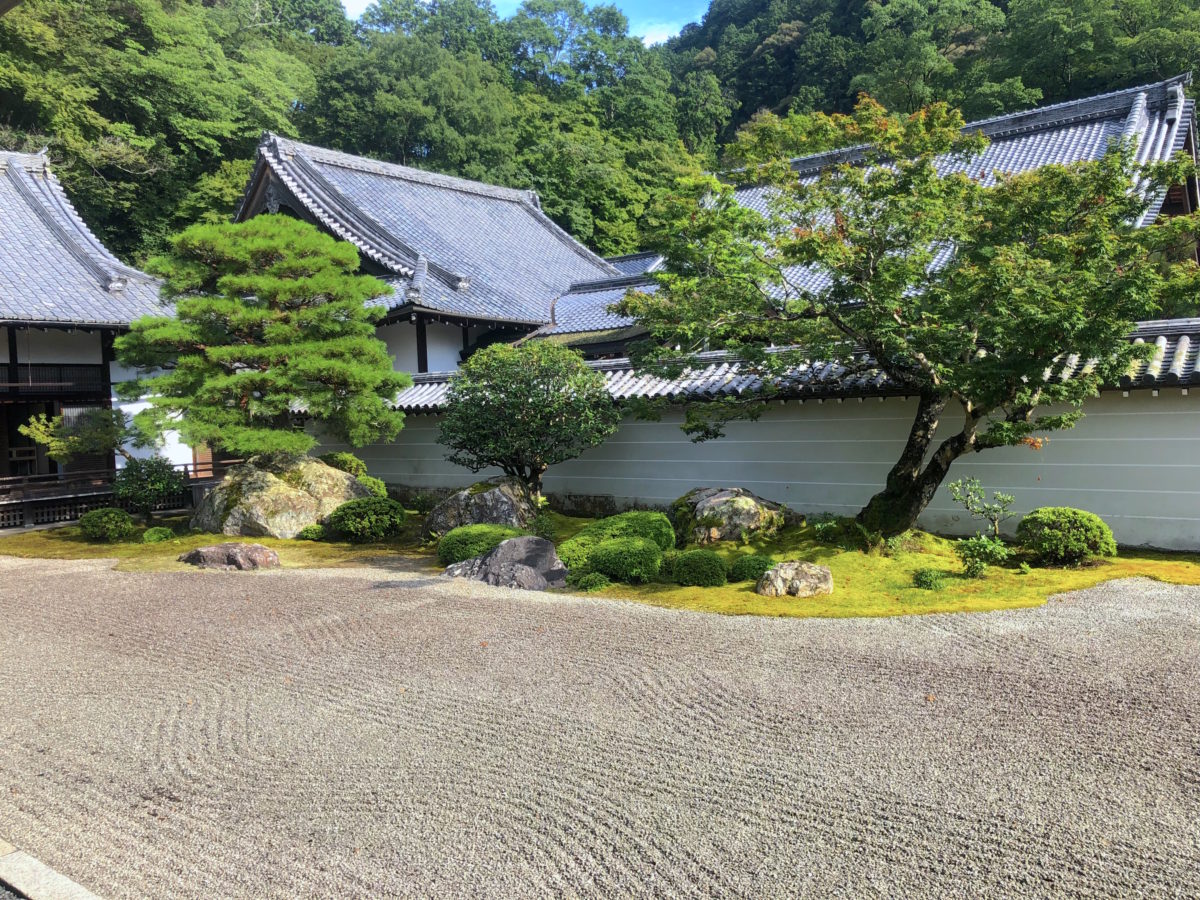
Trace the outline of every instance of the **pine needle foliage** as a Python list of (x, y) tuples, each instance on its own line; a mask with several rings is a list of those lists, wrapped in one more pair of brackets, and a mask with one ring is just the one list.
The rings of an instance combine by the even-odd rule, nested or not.
[(175, 316), (142, 317), (115, 343), (119, 361), (143, 370), (144, 376), (120, 387), (126, 397), (146, 396), (150, 406), (135, 417), (135, 425), (147, 435), (175, 429), (192, 447), (203, 444), (235, 455), (309, 451), (317, 438), (294, 425), (293, 411), (300, 408), (331, 438), (355, 446), (396, 438), (404, 417), (390, 405), (398, 391), (412, 383), (407, 374), (394, 372), (386, 347), (375, 335), (375, 325), (384, 310), (367, 302), (390, 292), (388, 285), (358, 273), (359, 257), (353, 245), (336, 240), (308, 224), (285, 216), (267, 215), (242, 223), (193, 226), (172, 239), (170, 253), (152, 259), (148, 268), (165, 279), (164, 296), (174, 302)]

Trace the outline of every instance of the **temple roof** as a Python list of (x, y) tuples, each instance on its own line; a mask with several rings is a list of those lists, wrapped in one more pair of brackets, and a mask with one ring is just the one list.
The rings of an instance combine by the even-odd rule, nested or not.
[(550, 320), (550, 303), (577, 281), (620, 276), (622, 271), (581, 245), (544, 214), (534, 192), (490, 185), (333, 151), (266, 134), (259, 146), (257, 165), (237, 219), (244, 219), (282, 203), (358, 247), (363, 256), (388, 273), (396, 291), (388, 301), (391, 310), (424, 310), (471, 319), (539, 325)]
[(143, 315), (163, 313), (158, 296), (159, 283), (149, 276), (120, 262), (98, 241), (71, 206), (43, 154), (0, 153), (0, 322), (122, 326)]

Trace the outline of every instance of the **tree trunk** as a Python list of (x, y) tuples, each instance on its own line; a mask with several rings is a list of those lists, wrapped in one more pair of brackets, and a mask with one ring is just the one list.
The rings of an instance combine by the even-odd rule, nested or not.
[(884, 489), (872, 497), (856, 518), (863, 527), (886, 538), (903, 533), (913, 527), (941, 484), (954, 460), (973, 449), (974, 421), (969, 419), (962, 431), (942, 443), (926, 464), (926, 459), (947, 401), (943, 396), (922, 395), (902, 456), (888, 474)]

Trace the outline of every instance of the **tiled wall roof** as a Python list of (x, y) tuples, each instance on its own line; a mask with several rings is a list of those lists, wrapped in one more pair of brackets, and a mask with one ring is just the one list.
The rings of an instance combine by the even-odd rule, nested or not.
[[(756, 375), (742, 372), (738, 361), (719, 351), (696, 356), (699, 366), (672, 380), (636, 372), (627, 359), (597, 361), (588, 364), (603, 374), (610, 392), (617, 401), (635, 398), (682, 400), (703, 400), (758, 391), (763, 381)], [(1197, 357), (1200, 346), (1200, 319), (1175, 319), (1141, 323), (1130, 340), (1154, 344), (1158, 349), (1152, 359), (1141, 363), (1116, 386), (1129, 389), (1200, 385)], [(873, 397), (905, 394), (906, 390), (890, 384), (886, 375), (876, 370), (848, 375), (841, 366), (817, 363), (797, 370), (781, 394), (790, 397)], [(396, 406), (410, 412), (436, 412), (443, 406), (452, 372), (414, 375), (414, 385), (397, 396)], [(1070, 377), (1081, 370), (1087, 362), (1072, 357), (1047, 377)]]
[(164, 312), (158, 298), (158, 281), (118, 261), (95, 237), (75, 212), (42, 154), (0, 153), (0, 322), (123, 326), (145, 314)]

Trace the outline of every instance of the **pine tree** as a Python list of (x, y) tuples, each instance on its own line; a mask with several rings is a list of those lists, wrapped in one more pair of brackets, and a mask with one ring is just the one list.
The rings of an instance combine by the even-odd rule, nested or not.
[(192, 446), (204, 445), (235, 455), (309, 451), (317, 438), (294, 425), (295, 411), (301, 410), (332, 438), (355, 446), (396, 437), (404, 417), (390, 405), (397, 392), (412, 383), (406, 374), (394, 372), (386, 347), (375, 335), (375, 324), (385, 310), (367, 302), (391, 292), (387, 284), (360, 274), (357, 250), (300, 221), (282, 216), (259, 216), (245, 223), (193, 226), (172, 239), (170, 253), (152, 259), (148, 268), (165, 279), (164, 296), (174, 301), (175, 315), (139, 319), (115, 345), (120, 362), (143, 369), (145, 376), (119, 387), (125, 397), (145, 397), (150, 406), (135, 417), (135, 425), (148, 436), (175, 429)]

